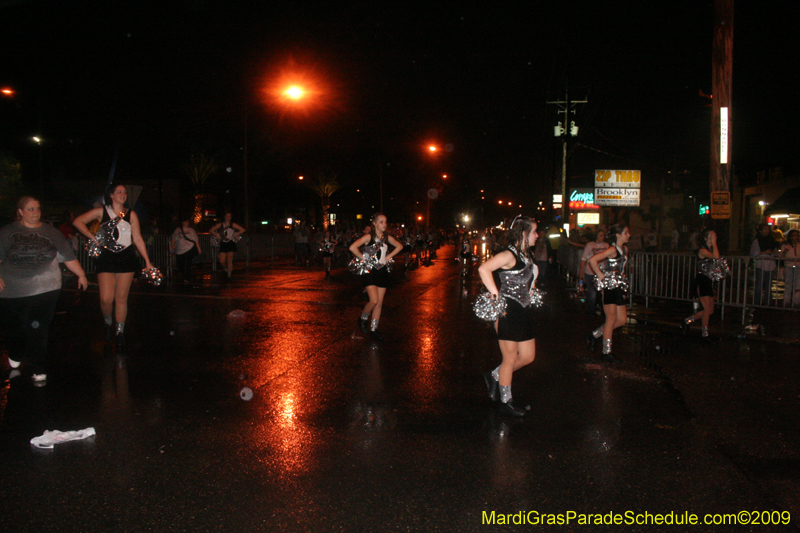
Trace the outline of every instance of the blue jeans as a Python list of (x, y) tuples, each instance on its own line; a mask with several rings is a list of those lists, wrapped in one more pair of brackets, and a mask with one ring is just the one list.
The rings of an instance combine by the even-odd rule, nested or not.
[(772, 281), (775, 275), (775, 271), (767, 271), (756, 267), (755, 272), (754, 299), (754, 305), (768, 305), (771, 299), (771, 293)]

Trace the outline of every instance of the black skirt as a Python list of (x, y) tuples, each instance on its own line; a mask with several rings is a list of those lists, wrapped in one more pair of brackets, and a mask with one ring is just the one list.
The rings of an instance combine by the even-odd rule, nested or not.
[(603, 305), (612, 305), (622, 306), (626, 305), (625, 299), (625, 295), (624, 290), (620, 288), (609, 290), (603, 290)]
[(362, 285), (366, 287), (371, 286), (376, 286), (382, 288), (387, 288), (391, 282), (389, 273), (386, 267), (375, 270), (373, 270), (368, 273), (361, 276), (362, 281)]
[(504, 340), (516, 342), (522, 342), (534, 339), (536, 338), (535, 324), (533, 313), (533, 307), (524, 307), (516, 301), (506, 297), (507, 309), (506, 307), (506, 314), (498, 319), (497, 333), (499, 340)]
[(711, 279), (702, 273), (698, 273), (695, 279), (695, 288), (694, 295), (698, 297), (714, 296), (714, 292), (713, 285)]
[(137, 272), (143, 269), (135, 252), (135, 248), (132, 244), (122, 251), (117, 253), (111, 252), (107, 250), (103, 250), (98, 258), (95, 259), (96, 273), (122, 273)]

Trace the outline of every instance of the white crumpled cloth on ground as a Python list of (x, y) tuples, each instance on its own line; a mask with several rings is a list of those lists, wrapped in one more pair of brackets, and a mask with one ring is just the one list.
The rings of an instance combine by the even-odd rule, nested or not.
[(93, 426), (82, 430), (64, 432), (57, 430), (50, 431), (46, 430), (43, 435), (31, 439), (30, 443), (38, 448), (45, 449), (52, 449), (55, 444), (61, 443), (69, 441), (85, 439), (97, 435)]

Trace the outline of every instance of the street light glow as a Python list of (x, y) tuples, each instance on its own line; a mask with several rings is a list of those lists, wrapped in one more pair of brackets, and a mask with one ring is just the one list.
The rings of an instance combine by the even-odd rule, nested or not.
[(293, 100), (298, 100), (302, 98), (305, 94), (305, 90), (301, 87), (296, 85), (292, 85), (285, 90), (284, 93), (285, 96)]
[(39, 136), (36, 136), (32, 137), (33, 141), (39, 144), (41, 144), (41, 138), (37, 137)]
[(433, 152), (437, 151), (437, 147), (433, 145), (430, 145), (429, 148), (430, 151)]
[(12, 96), (16, 93), (15, 92), (14, 90), (10, 88), (5, 87), (1, 89), (0, 88), (0, 93), (1, 93), (5, 96)]

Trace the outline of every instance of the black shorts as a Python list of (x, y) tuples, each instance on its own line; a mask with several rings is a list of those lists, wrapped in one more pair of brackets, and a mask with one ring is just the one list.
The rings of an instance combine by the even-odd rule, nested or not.
[(710, 278), (705, 275), (700, 273), (696, 276), (695, 280), (695, 288), (694, 295), (697, 297), (705, 297), (709, 296), (713, 297), (714, 293), (713, 284)]
[(117, 253), (111, 252), (107, 250), (103, 250), (98, 258), (95, 259), (96, 273), (125, 273), (141, 271), (143, 267), (136, 255), (135, 248), (132, 244), (122, 251)]
[(622, 288), (616, 288), (609, 290), (603, 290), (603, 305), (615, 305), (622, 306), (626, 305), (625, 298), (625, 294)]
[(382, 288), (387, 288), (391, 282), (389, 273), (386, 267), (375, 270), (373, 270), (368, 273), (361, 276), (363, 286), (367, 287), (372, 285)]
[(237, 252), (237, 246), (235, 242), (231, 241), (224, 241), (220, 243), (219, 253)]
[(533, 314), (533, 307), (524, 307), (513, 299), (506, 298), (507, 307), (506, 314), (498, 319), (497, 332), (499, 340), (506, 340), (516, 342), (522, 342), (534, 339), (536, 338), (535, 324)]

